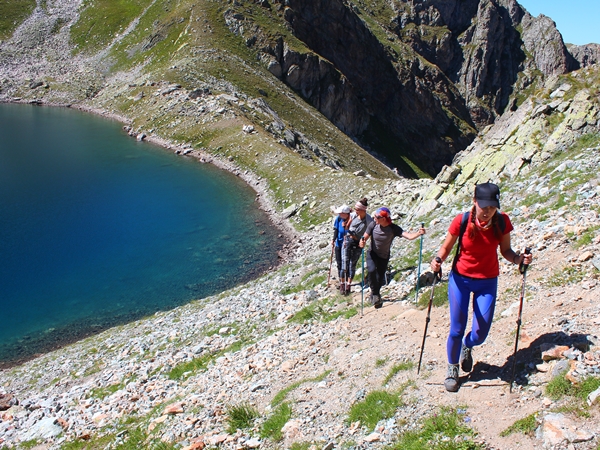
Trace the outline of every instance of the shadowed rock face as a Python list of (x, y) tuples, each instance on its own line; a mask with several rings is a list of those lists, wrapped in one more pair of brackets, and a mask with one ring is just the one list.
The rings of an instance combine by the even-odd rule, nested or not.
[(275, 58), (270, 70), (298, 92), (337, 126), (394, 165), (402, 154), (407, 156), (430, 174), (434, 174), (470, 143), (479, 129), (491, 123), (506, 110), (513, 94), (535, 82), (536, 77), (562, 74), (578, 68), (579, 64), (567, 50), (553, 21), (545, 16), (534, 18), (513, 0), (408, 0), (396, 4), (395, 15), (386, 27), (391, 40), (399, 39), (406, 50), (399, 55), (396, 46), (388, 46), (377, 39), (366, 25), (359, 9), (340, 0), (285, 0), (283, 18), (293, 32), (315, 54), (303, 54), (290, 50), (284, 42), (262, 48)]
[[(410, 59), (402, 58), (390, 48), (382, 45), (355, 13), (339, 0), (288, 0), (285, 18), (296, 36), (328, 63), (319, 64), (319, 73), (315, 69), (317, 64), (313, 63), (311, 68), (306, 59), (299, 64), (300, 57), (289, 52), (282, 56), (283, 79), (305, 95), (310, 92), (312, 105), (328, 105), (322, 111), (338, 126), (359, 139), (376, 141), (388, 132), (386, 139), (392, 140), (425, 170), (433, 174), (458, 151), (466, 146), (473, 138), (474, 127), (459, 92), (438, 68), (423, 61), (414, 53)], [(343, 89), (343, 107), (332, 106), (328, 99)], [(328, 83), (332, 69), (340, 72), (337, 84)], [(394, 163), (394, 154), (387, 153), (382, 155)], [(349, 110), (361, 116), (358, 121)], [(461, 121), (467, 132), (460, 131)], [(335, 113), (344, 110), (345, 116)]]
[(579, 63), (580, 67), (588, 67), (599, 62), (600, 62), (600, 45), (595, 43), (588, 44), (579, 46), (573, 45), (568, 45), (568, 49), (578, 63)]

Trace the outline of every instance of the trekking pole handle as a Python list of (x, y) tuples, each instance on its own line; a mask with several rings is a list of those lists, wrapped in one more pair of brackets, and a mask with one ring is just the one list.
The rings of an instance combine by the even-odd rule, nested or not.
[[(521, 262), (519, 266), (519, 272), (523, 274), (526, 272), (529, 265), (522, 262)], [(524, 251), (524, 255), (527, 254), (531, 254), (531, 249), (530, 247), (526, 247)]]
[(442, 259), (438, 256), (437, 256), (434, 258), (436, 262), (440, 264), (440, 268), (439, 271), (434, 273), (435, 278), (439, 281), (442, 279), (442, 271), (441, 264), (443, 263)]

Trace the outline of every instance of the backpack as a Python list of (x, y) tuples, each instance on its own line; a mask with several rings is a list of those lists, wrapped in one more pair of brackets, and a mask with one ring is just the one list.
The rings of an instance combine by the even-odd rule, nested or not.
[[(468, 211), (463, 213), (461, 221), (456, 252), (452, 264), (452, 270), (456, 273), (455, 267), (459, 257), (462, 242), (462, 238), (466, 230), (468, 223), (470, 215), (470, 211)], [(498, 219), (498, 224), (501, 232), (503, 235), (506, 225), (503, 215), (499, 211), (495, 211)]]

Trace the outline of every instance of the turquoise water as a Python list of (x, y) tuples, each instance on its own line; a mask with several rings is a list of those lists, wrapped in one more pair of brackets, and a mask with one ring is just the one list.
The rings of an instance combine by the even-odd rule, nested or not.
[(30, 357), (111, 326), (129, 321), (218, 292), (256, 276), (276, 263), (283, 241), (264, 213), (257, 208), (254, 192), (235, 176), (127, 136), (120, 123), (69, 109), (0, 104), (0, 364)]

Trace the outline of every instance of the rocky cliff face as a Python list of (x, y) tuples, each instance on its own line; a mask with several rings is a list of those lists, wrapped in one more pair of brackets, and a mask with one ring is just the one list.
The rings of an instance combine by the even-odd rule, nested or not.
[(568, 45), (568, 49), (578, 63), (579, 63), (580, 67), (587, 67), (596, 64), (600, 61), (600, 45), (593, 43), (591, 44), (583, 45), (579, 46), (573, 45)]
[[(392, 163), (398, 162), (398, 155), (405, 156), (430, 173), (437, 173), (442, 165), (471, 142), (477, 130), (491, 123), (509, 107), (516, 108), (515, 98), (517, 94), (549, 76), (567, 73), (580, 67), (580, 62), (569, 53), (553, 21), (544, 15), (534, 18), (514, 0), (403, 1), (386, 6), (371, 2), (277, 0), (273, 5), (262, 1), (263, 7), (277, 10), (285, 24), (306, 47), (307, 51), (292, 50), (284, 38), (272, 39), (261, 37), (260, 26), (247, 33), (247, 42), (260, 48), (271, 72), (291, 86), (342, 130)], [(594, 61), (595, 53), (588, 51), (579, 58)], [(385, 147), (383, 135), (393, 140), (395, 145)], [(240, 16), (247, 23), (252, 21)]]

